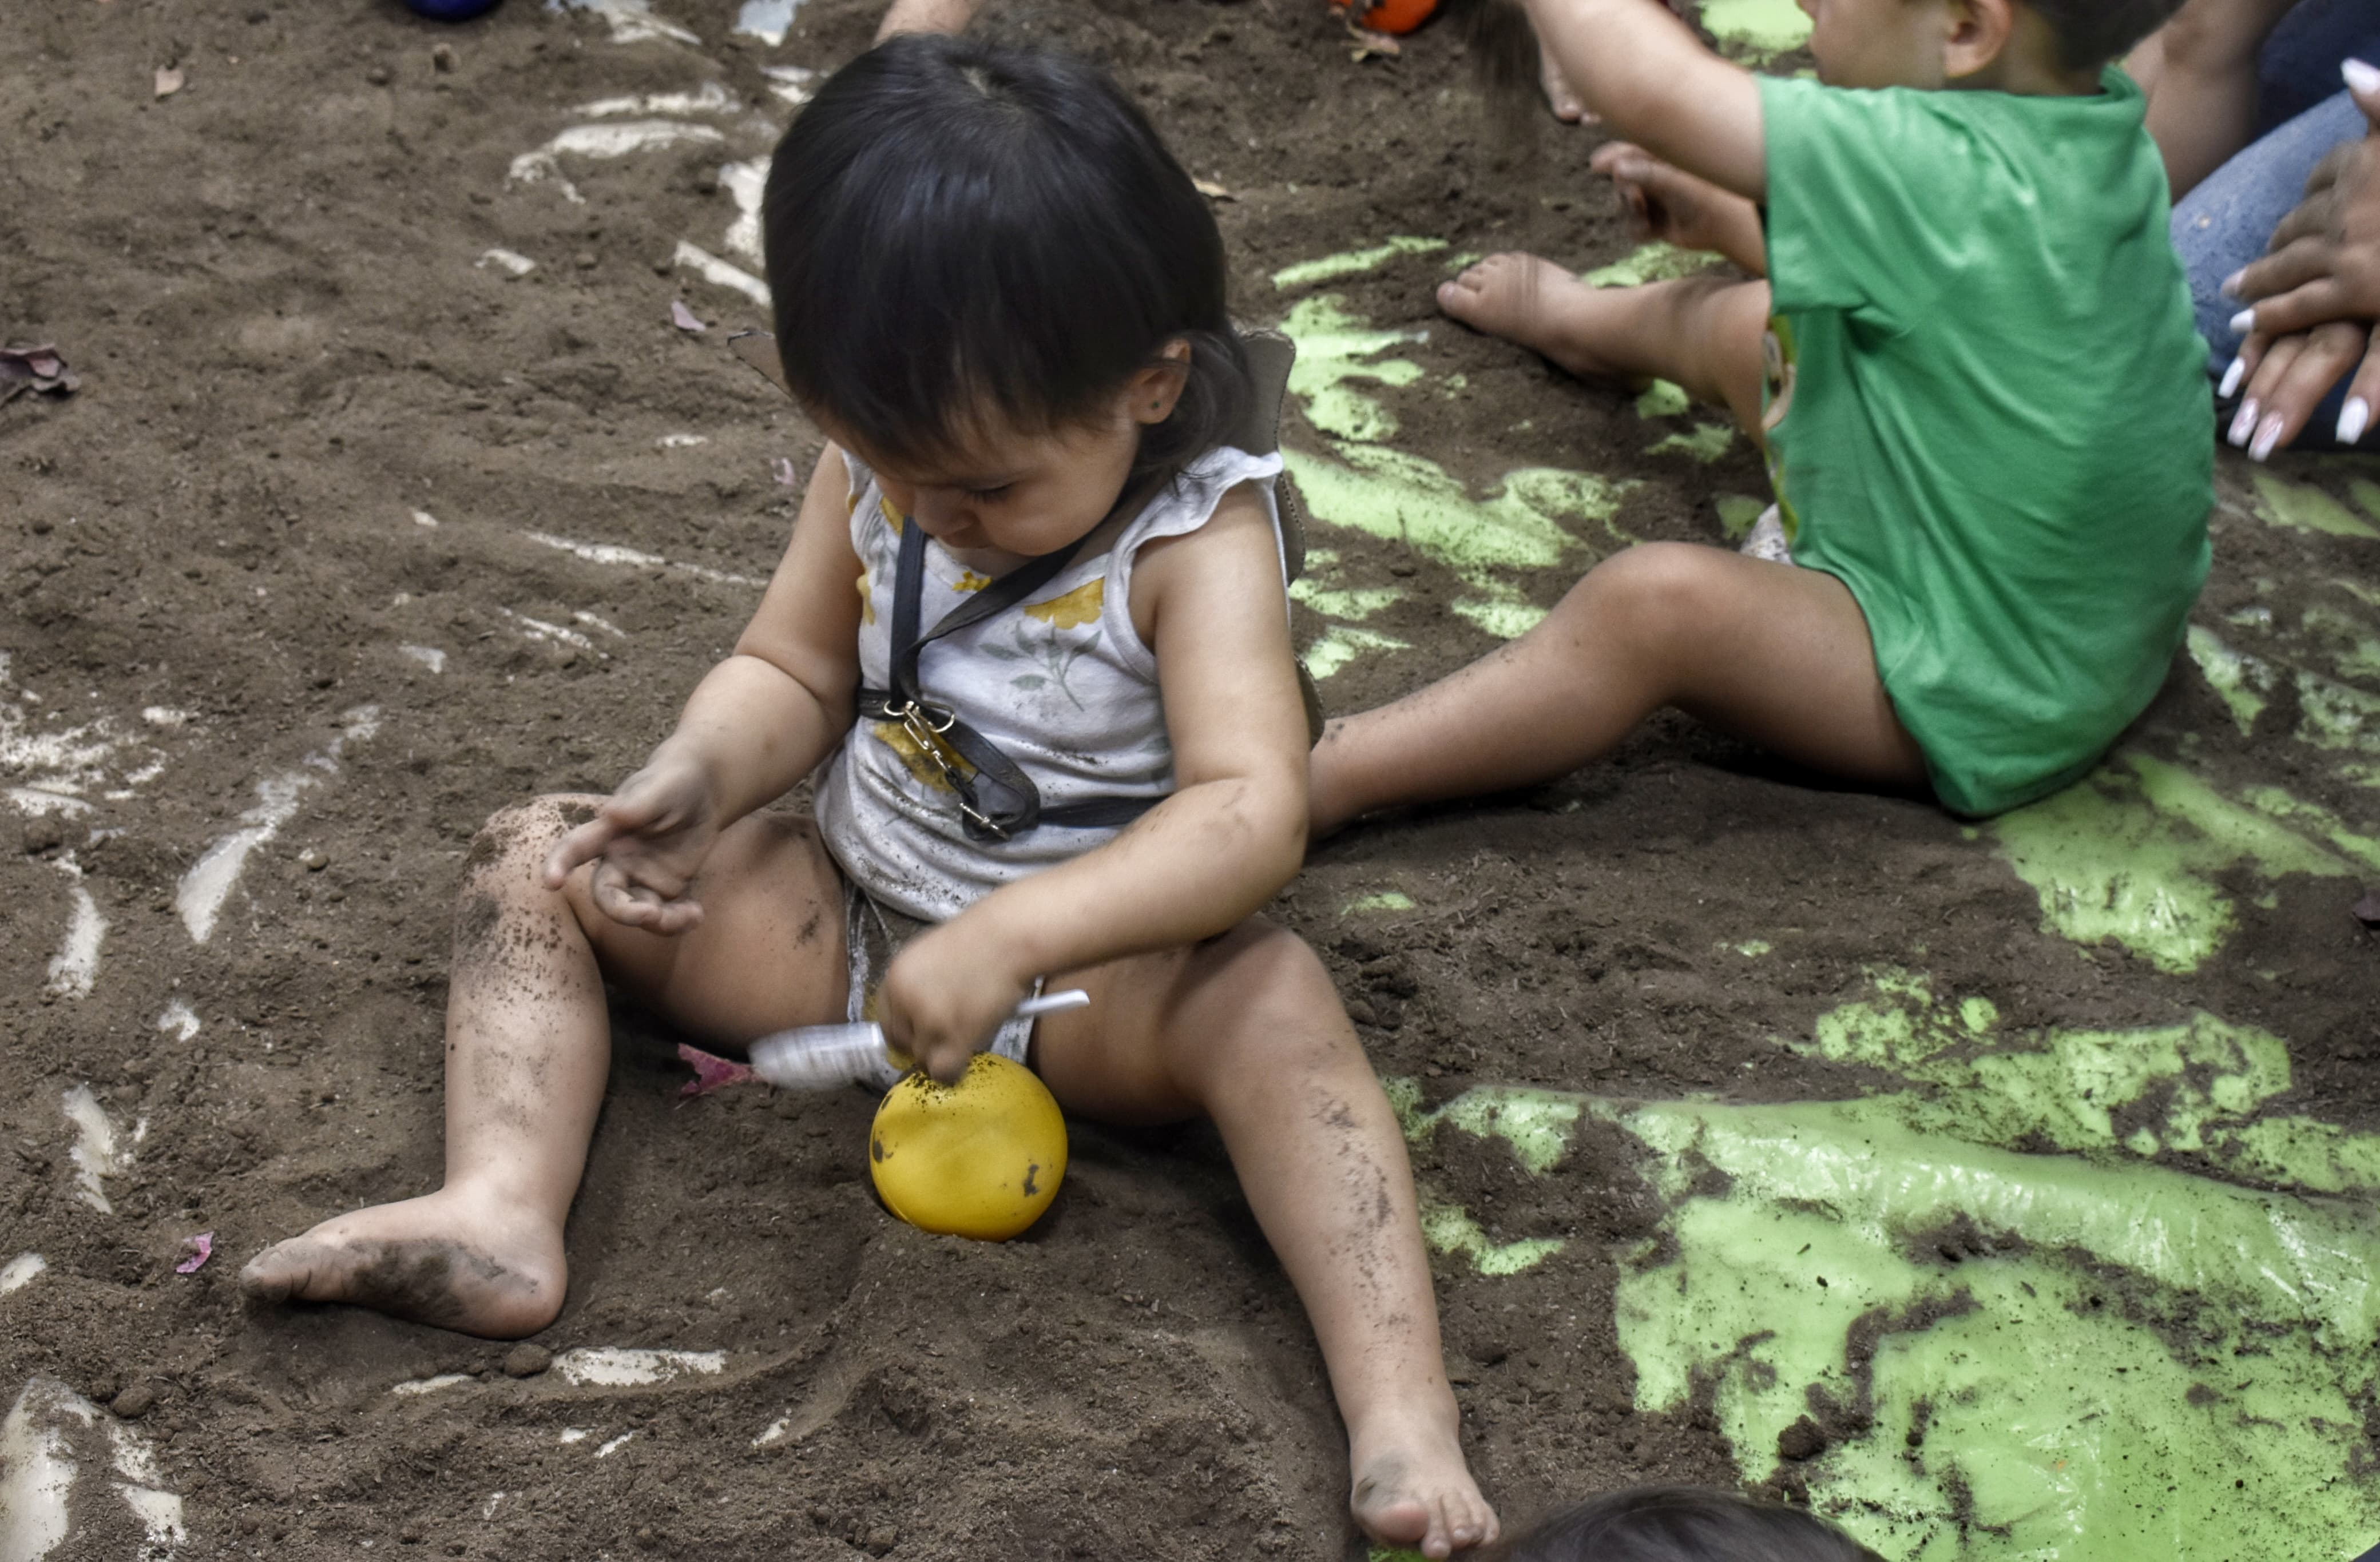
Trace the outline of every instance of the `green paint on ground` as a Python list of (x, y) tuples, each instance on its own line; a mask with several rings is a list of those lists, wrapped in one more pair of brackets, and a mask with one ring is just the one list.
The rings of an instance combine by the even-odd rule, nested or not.
[(1795, 0), (1705, 0), (1700, 9), (1703, 26), (1733, 55), (1757, 62), (1805, 45), (1811, 33), (1811, 19)]
[(1481, 597), (1453, 606), (1495, 633), (1520, 624), (1526, 599), (1501, 574), (1552, 567), (1583, 551), (1590, 563), (1597, 553), (1564, 526), (1561, 516), (1603, 523), (1615, 538), (1625, 538), (1609, 525), (1627, 487), (1584, 473), (1541, 468), (1509, 473), (1498, 494), (1474, 501), (1445, 470), (1421, 457), (1378, 445), (1342, 445), (1338, 461), (1289, 450), (1283, 455), (1315, 519), (1402, 544), (1451, 570)]
[(2237, 918), (2231, 901), (2216, 881), (2223, 870), (2244, 865), (2268, 879), (2297, 872), (2338, 877), (2350, 872), (2347, 863), (2267, 816), (2225, 798), (2185, 770), (2144, 755), (2120, 754), (2077, 784), (2043, 801), (2003, 816), (1989, 825), (2002, 854), (2040, 898), (2044, 928), (2088, 945), (2112, 938), (2168, 973), (2191, 972), (2228, 937)]
[(1389, 911), (1414, 910), (1415, 902), (1402, 891), (1388, 890), (1375, 892), (1350, 900), (1342, 908), (1342, 915), (1352, 915)]
[(2347, 612), (2324, 605), (2308, 608), (2303, 616), (2303, 628), (2338, 648), (2333, 655), (2335, 670), (2341, 678), (2380, 681), (2380, 639), (2375, 639), (2366, 623)]
[(2256, 719), (2265, 706), (2276, 679), (2273, 666), (2258, 658), (2230, 648), (2212, 632), (2193, 623), (2187, 631), (2187, 649), (2206, 680), (2228, 708), (2241, 734), (2251, 734)]
[(2380, 532), (2362, 520), (2330, 494), (2316, 486), (2289, 481), (2260, 466), (2252, 473), (2259, 502), (2257, 513), (2270, 524), (2301, 530), (2351, 538), (2380, 539)]
[(1427, 253), (1447, 248), (1447, 240), (1408, 236), (1397, 236), (1376, 247), (1296, 263), (1274, 272), (1271, 279), (1276, 288), (1288, 289), (1359, 274), (1403, 255)]
[(1742, 941), (1730, 946), (1739, 955), (1747, 958), (1759, 958), (1772, 951), (1773, 947), (1768, 941), (1755, 938)]
[(1718, 263), (1719, 258), (1708, 252), (1684, 249), (1658, 241), (1643, 246), (1621, 260), (1582, 273), (1583, 281), (1598, 287), (1640, 285), (1656, 281), (1671, 280), (1695, 274)]
[(2380, 697), (2302, 669), (2295, 676), (2301, 718), (2297, 736), (2316, 747), (2327, 749), (2353, 748), (2367, 753), (2380, 753)]
[(1302, 660), (1310, 676), (1318, 682), (1327, 679), (1364, 654), (1409, 648), (1409, 643), (1391, 636), (1350, 625), (1334, 624), (1304, 651)]
[(1402, 588), (1392, 587), (1340, 589), (1322, 587), (1307, 575), (1292, 583), (1288, 591), (1291, 598), (1333, 619), (1361, 621), (1402, 599), (1405, 593)]
[(1451, 603), (1451, 611), (1490, 635), (1504, 639), (1517, 638), (1537, 626), (1547, 615), (1548, 610), (1523, 600), (1465, 599)]
[[(2132, 1031), (2003, 1033), (1988, 999), (1937, 999), (1926, 976), (1887, 968), (1872, 973), (1869, 996), (1827, 1014), (1794, 1049), (1897, 1074), (1908, 1087), (1856, 1101), (1754, 1105), (1630, 1102), (1539, 1090), (1479, 1090), (1424, 1114), (1414, 1081), (1389, 1082), (1401, 1116), (1416, 1140), (1445, 1128), (1506, 1138), (1551, 1168), (1580, 1118), (1617, 1123), (1645, 1147), (1641, 1171), (1664, 1205), (1659, 1233), (1619, 1256), (1617, 1332), (1636, 1370), (1639, 1411), (1672, 1413), (1708, 1404), (1747, 1483), (1784, 1479), (1883, 1555), (1921, 1562), (2215, 1562), (2252, 1556), (2346, 1558), (2380, 1532), (2380, 1483), (2363, 1448), (2364, 1411), (2380, 1386), (2371, 1343), (2380, 1320), (2380, 1241), (2367, 1206), (2317, 1194), (2380, 1190), (2380, 1137), (2263, 1111), (2291, 1087), (2286, 1046), (2266, 1032), (2204, 1014)], [(2293, 1191), (2252, 1190), (2145, 1159), (2175, 1150)], [(1788, 1463), (1779, 1437), (1803, 1421), (1816, 1423), (1819, 1452)], [(1506, 1123), (1525, 1104), (1518, 1141)]]
[(2244, 801), (2274, 817), (2286, 820), (2326, 841), (2344, 854), (2368, 867), (2380, 872), (2380, 839), (2351, 831), (2336, 815), (2322, 806), (2299, 800), (2277, 786), (2260, 785), (2247, 788), (2241, 794)]
[(1498, 1278), (1524, 1271), (1561, 1250), (1567, 1244), (1563, 1239), (1525, 1239), (1500, 1244), (1493, 1242), (1467, 1213), (1454, 1205), (1426, 1205), (1420, 1214), (1424, 1239), (1438, 1252), (1466, 1257), (1480, 1275)]
[(2360, 478), (2350, 481), (2350, 491), (2356, 503), (2366, 513), (2380, 521), (2380, 484)]
[(1730, 543), (1739, 543), (1747, 536), (1768, 507), (1770, 502), (1757, 497), (1730, 493), (1716, 495), (1715, 502), (1725, 539)]
[(1654, 454), (1680, 452), (1705, 465), (1720, 459), (1731, 443), (1736, 430), (1730, 425), (1716, 423), (1701, 423), (1689, 434), (1672, 434), (1648, 447), (1645, 454)]
[(1681, 386), (1668, 381), (1657, 379), (1635, 401), (1635, 410), (1640, 418), (1650, 419), (1684, 415), (1692, 407), (1691, 399)]
[(1392, 346), (1427, 341), (1427, 332), (1418, 328), (1401, 331), (1374, 330), (1346, 310), (1343, 300), (1333, 294), (1300, 300), (1281, 327), (1296, 344), (1297, 356), (1289, 379), (1289, 391), (1304, 400), (1308, 421), (1319, 431), (1341, 439), (1368, 442), (1390, 439), (1398, 430), (1397, 420), (1377, 399), (1351, 386), (1353, 380), (1402, 388), (1422, 379), (1422, 368), (1407, 359), (1392, 358), (1366, 362)]

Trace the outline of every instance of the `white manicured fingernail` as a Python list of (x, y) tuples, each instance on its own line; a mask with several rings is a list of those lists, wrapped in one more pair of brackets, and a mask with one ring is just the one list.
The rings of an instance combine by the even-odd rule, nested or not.
[(2228, 429), (2227, 436), (2229, 443), (2236, 447), (2244, 445), (2255, 424), (2258, 406), (2253, 398), (2240, 404)]
[(2349, 87), (2357, 92), (2368, 95), (2380, 91), (2380, 68), (2356, 58), (2350, 57), (2341, 62), (2342, 76)]
[(2228, 323), (2228, 328), (2234, 334), (2245, 336), (2255, 331), (2255, 311), (2252, 307), (2240, 311), (2232, 317)]
[(2243, 359), (2235, 357), (2225, 372), (2218, 389), (2218, 399), (2228, 399), (2236, 393), (2245, 377), (2245, 367)]
[(2363, 398), (2356, 397), (2348, 400), (2344, 405), (2337, 425), (2336, 441), (2342, 445), (2352, 445), (2358, 442), (2370, 424), (2372, 408)]
[(2268, 457), (2277, 442), (2283, 428), (2283, 421), (2279, 414), (2273, 414), (2265, 418), (2256, 433), (2254, 441), (2249, 451), (2251, 460), (2262, 463)]
[(2223, 280), (2218, 289), (2221, 296), (2228, 298), (2237, 299), (2240, 296), (2240, 290), (2244, 275), (2244, 269), (2234, 272)]

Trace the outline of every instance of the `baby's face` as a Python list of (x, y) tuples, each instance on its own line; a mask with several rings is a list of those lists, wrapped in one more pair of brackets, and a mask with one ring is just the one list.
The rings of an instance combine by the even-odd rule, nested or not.
[(1948, 21), (1947, 0), (1798, 0), (1814, 23), (1810, 47), (1817, 61), (1819, 79), (1833, 87), (1871, 89), (1896, 86), (1937, 90), (1946, 84), (1944, 44)]
[(1063, 547), (1095, 528), (1120, 498), (1138, 448), (1141, 423), (1120, 415), (1059, 430), (1030, 433), (1002, 427), (976, 430), (962, 450), (929, 465), (884, 464), (862, 448), (856, 453), (875, 470), (887, 499), (904, 515), (915, 519), (929, 536), (953, 551), (1037, 556)]

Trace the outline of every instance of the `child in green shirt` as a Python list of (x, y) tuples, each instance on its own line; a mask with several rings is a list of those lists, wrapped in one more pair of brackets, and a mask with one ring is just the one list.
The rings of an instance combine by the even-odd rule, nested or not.
[(1955, 812), (1985, 815), (2039, 797), (2081, 775), (2156, 692), (2207, 569), (2212, 454), (2210, 404), (2186, 285), (2168, 238), (2166, 183), (2137, 88), (2107, 64), (2160, 22), (2179, 0), (1808, 0), (1819, 81), (1760, 78), (1718, 57), (1655, 0), (1525, 0), (1542, 46), (1604, 119), (1640, 144), (1607, 146), (1597, 160), (1663, 237), (1720, 251), (1766, 282), (1706, 275), (1628, 289), (1597, 289), (1532, 256), (1492, 256), (1439, 290), (1454, 318), (1533, 347), (1578, 375), (1667, 379), (1730, 409), (1765, 445), (1795, 565), (1685, 544), (1641, 545), (1598, 564), (1527, 636), (1400, 702), (1331, 723), (1312, 762), (1312, 819), (1326, 831), (1376, 807), (1536, 784), (1603, 753), (1651, 711), (1670, 704), (1793, 760), (1867, 785), (1930, 787)]

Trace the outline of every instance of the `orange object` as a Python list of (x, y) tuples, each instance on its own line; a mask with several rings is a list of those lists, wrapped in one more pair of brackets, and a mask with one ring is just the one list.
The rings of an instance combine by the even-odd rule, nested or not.
[(1437, 9), (1437, 0), (1378, 0), (1368, 8), (1351, 12), (1356, 23), (1367, 29), (1394, 35), (1409, 34), (1429, 18)]

